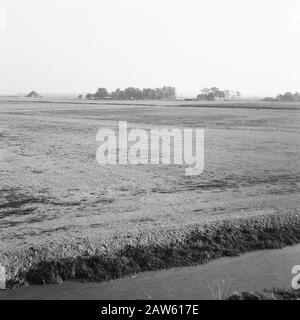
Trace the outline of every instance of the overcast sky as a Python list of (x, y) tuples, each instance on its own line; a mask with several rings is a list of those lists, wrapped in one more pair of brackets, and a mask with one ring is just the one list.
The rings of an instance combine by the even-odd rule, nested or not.
[(240, 90), (244, 95), (272, 95), (289, 90), (300, 92), (300, 0), (123, 0), (0, 0), (0, 94), (24, 93), (34, 90), (43, 93), (71, 93), (94, 92), (97, 87), (105, 87), (110, 90), (130, 86), (144, 87), (175, 86), (179, 94), (197, 94), (201, 88), (215, 86), (224, 89)]

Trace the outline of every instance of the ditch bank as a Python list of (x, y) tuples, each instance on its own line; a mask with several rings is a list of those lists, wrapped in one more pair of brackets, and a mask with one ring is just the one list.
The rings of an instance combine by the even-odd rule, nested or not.
[(1, 263), (5, 266), (7, 275), (7, 288), (13, 288), (28, 285), (60, 283), (67, 280), (105, 281), (119, 278), (141, 272), (172, 268), (172, 267), (189, 266), (205, 263), (216, 258), (237, 256), (246, 252), (265, 249), (277, 249), (289, 245), (300, 243), (300, 217), (299, 213), (283, 214), (278, 213), (249, 218), (236, 218), (228, 220), (222, 220), (208, 224), (196, 224), (179, 227), (175, 229), (143, 231), (137, 234), (118, 235), (104, 242), (100, 241), (83, 239), (80, 243), (58, 243), (48, 244), (42, 247), (33, 247), (12, 251), (8, 251), (1, 255)]
[(278, 289), (274, 289), (272, 290), (266, 290), (262, 292), (246, 292), (236, 293), (228, 297), (227, 300), (300, 300), (300, 290), (290, 290)]
[(134, 300), (138, 299), (171, 300), (205, 300), (209, 299), (220, 300), (226, 299), (235, 300), (290, 300), (300, 298), (300, 290), (291, 289), (297, 280), (292, 270), (294, 266), (300, 264), (300, 244), (293, 246), (288, 246), (281, 249), (257, 251), (243, 254), (238, 257), (226, 257), (214, 260), (202, 265), (174, 268), (163, 270), (144, 272), (132, 276), (105, 282), (97, 282), (67, 281), (59, 285), (37, 285), (20, 288), (13, 290), (0, 291), (0, 300), (28, 300), (47, 300), (51, 299), (58, 300)]

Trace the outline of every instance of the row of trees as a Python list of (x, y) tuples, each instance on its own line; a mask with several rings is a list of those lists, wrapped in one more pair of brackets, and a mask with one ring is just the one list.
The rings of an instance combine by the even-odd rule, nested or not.
[(231, 100), (240, 99), (241, 97), (241, 93), (238, 91), (233, 91), (225, 90), (223, 91), (216, 87), (211, 87), (213, 88), (205, 88), (201, 90), (200, 94), (197, 95), (197, 99), (202, 101), (206, 101), (225, 100)]
[(86, 95), (86, 99), (99, 100), (107, 99), (122, 100), (172, 100), (176, 99), (176, 91), (175, 87), (164, 86), (163, 88), (154, 88), (156, 89), (147, 88), (141, 89), (133, 87), (129, 87), (123, 90), (119, 89), (119, 88), (109, 93), (106, 88), (99, 88), (95, 94), (90, 94), (90, 93)]
[(276, 100), (280, 101), (289, 102), (295, 102), (300, 101), (300, 93), (298, 93), (298, 92), (294, 94), (290, 92), (286, 92), (285, 94), (280, 94), (278, 95)]

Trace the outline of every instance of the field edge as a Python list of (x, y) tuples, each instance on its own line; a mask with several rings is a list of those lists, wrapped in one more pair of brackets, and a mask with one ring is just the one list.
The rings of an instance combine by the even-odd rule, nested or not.
[(30, 247), (25, 250), (4, 253), (0, 260), (6, 268), (8, 289), (27, 285), (60, 283), (66, 280), (106, 281), (131, 275), (139, 272), (160, 270), (175, 267), (203, 264), (211, 260), (222, 257), (237, 256), (246, 252), (265, 249), (275, 249), (294, 244), (300, 243), (300, 215), (296, 213), (283, 214), (277, 213), (256, 217), (228, 219), (206, 224), (191, 224), (174, 229), (143, 231), (137, 233), (122, 235), (117, 235), (104, 243), (96, 240), (87, 240), (80, 243), (71, 245), (72, 250), (62, 250), (69, 244), (50, 245), (39, 248)]

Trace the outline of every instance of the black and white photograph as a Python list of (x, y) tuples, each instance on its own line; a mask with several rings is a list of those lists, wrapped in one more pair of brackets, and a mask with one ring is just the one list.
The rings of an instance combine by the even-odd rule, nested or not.
[(199, 316), (206, 300), (225, 306), (232, 300), (300, 300), (300, 290), (300, 0), (0, 0), (0, 310), (5, 301), (34, 300), (97, 301), (97, 319), (146, 317), (159, 319), (166, 315)]

